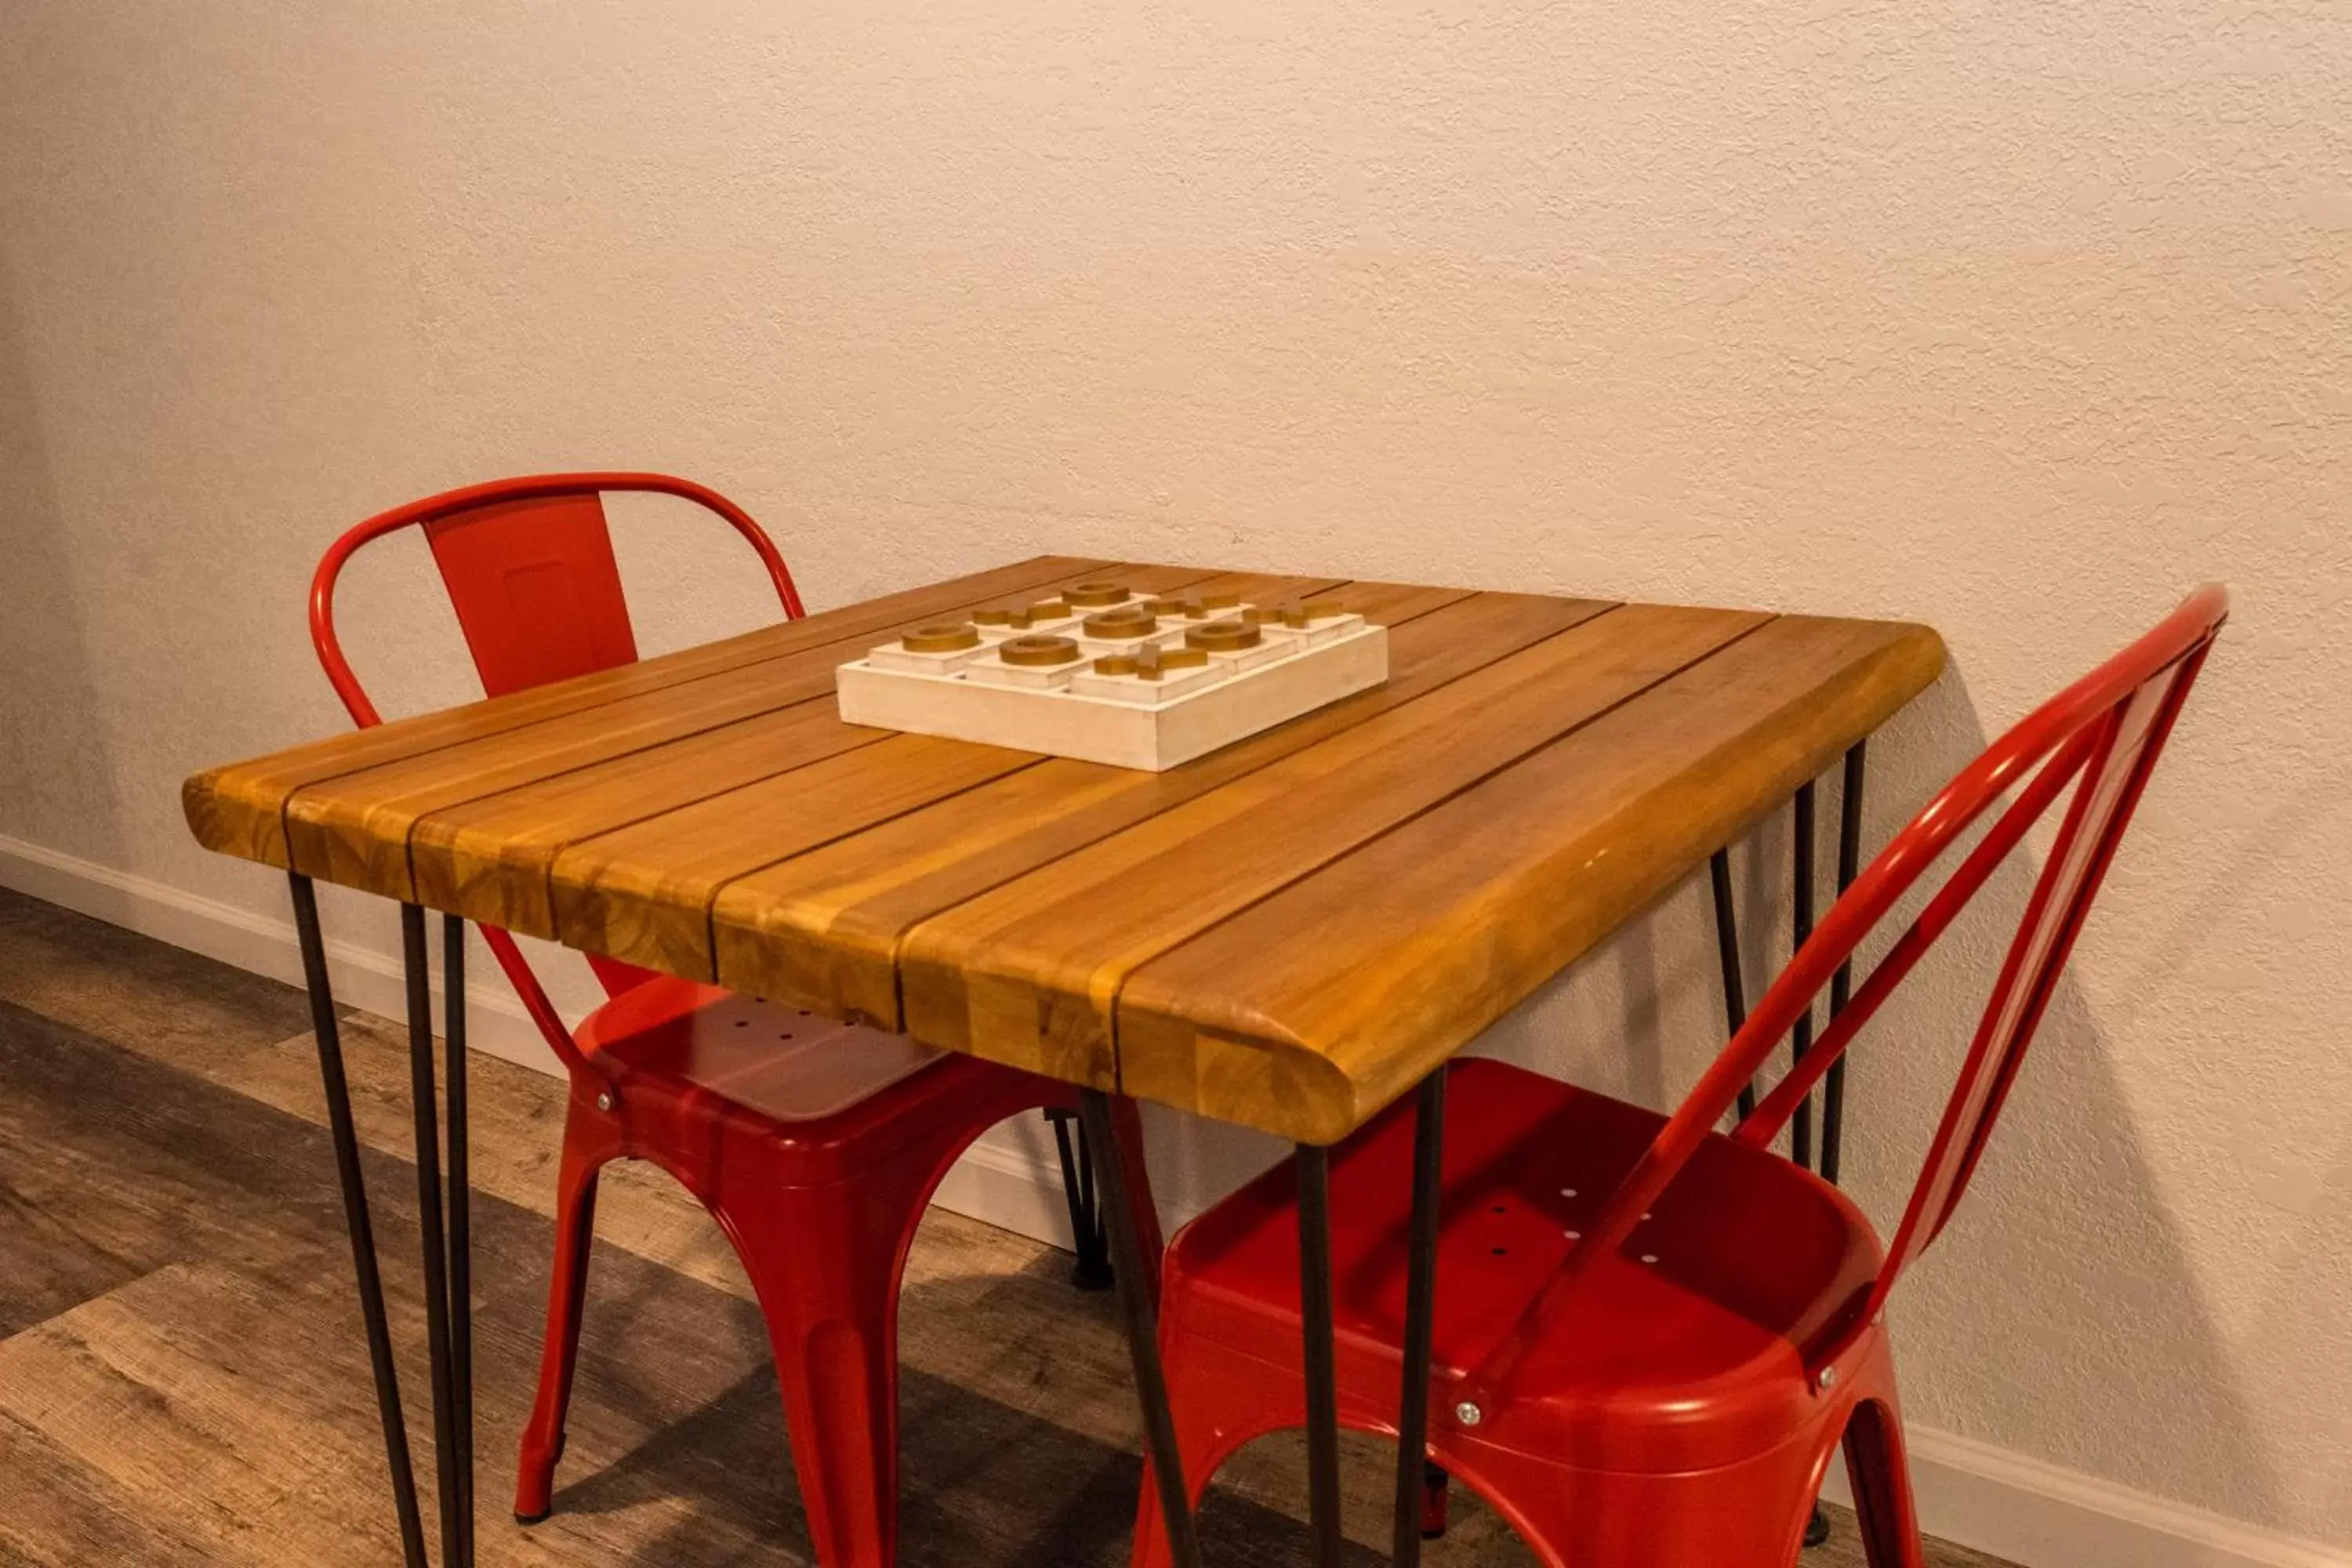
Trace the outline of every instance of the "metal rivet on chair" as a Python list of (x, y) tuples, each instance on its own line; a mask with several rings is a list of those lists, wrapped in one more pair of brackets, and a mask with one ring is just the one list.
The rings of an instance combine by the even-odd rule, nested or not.
[(614, 1105), (614, 1098), (609, 1091), (600, 1092), (596, 1101), (597, 1109), (601, 1111), (612, 1111)]
[(1457, 1421), (1465, 1426), (1475, 1426), (1483, 1421), (1483, 1412), (1476, 1404), (1466, 1401), (1457, 1404), (1454, 1412)]
[(1837, 1382), (1837, 1374), (1835, 1367), (1824, 1367), (1819, 1375), (1818, 1385), (1823, 1391), (1827, 1391), (1834, 1387)]

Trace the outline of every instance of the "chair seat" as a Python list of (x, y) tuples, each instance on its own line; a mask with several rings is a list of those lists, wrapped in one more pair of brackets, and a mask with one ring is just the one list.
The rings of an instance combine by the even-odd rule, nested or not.
[[(1478, 1438), (1608, 1468), (1686, 1469), (1733, 1462), (1787, 1440), (1808, 1421), (1814, 1403), (1803, 1360), (1856, 1310), (1880, 1262), (1881, 1247), (1864, 1217), (1835, 1189), (1782, 1158), (1716, 1137), (1685, 1171), (1618, 1256), (1601, 1261), (1581, 1286), (1570, 1319), (1528, 1353)], [(1496, 1062), (1470, 1058), (1454, 1066), (1449, 1089), (1433, 1351), (1440, 1386), (1477, 1363), (1510, 1331), (1664, 1119), (1649, 1110)], [(1299, 1356), (1297, 1238), (1293, 1167), (1287, 1161), (1188, 1226), (1170, 1247), (1166, 1287), (1177, 1333), (1202, 1335), (1280, 1367), (1296, 1367)], [(1335, 1151), (1330, 1170), (1334, 1289), (1342, 1385), (1394, 1388), (1402, 1331), (1413, 1121), (1408, 1100)]]
[(808, 1180), (833, 1180), (906, 1147), (933, 1125), (964, 1116), (976, 1098), (1001, 1089), (1013, 1069), (927, 1047), (907, 1037), (832, 1020), (713, 985), (656, 975), (594, 1010), (574, 1033), (581, 1049), (622, 1095), (628, 1114), (640, 1124), (653, 1108), (717, 1114), (807, 1159)]

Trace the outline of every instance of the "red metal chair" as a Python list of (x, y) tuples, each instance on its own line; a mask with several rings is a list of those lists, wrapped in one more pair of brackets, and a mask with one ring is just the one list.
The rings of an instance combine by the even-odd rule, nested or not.
[[(510, 935), (485, 926), (482, 936), (572, 1079), (556, 1211), (556, 1248), (539, 1394), (521, 1447), (515, 1513), (526, 1524), (548, 1514), (581, 1326), (599, 1169), (613, 1158), (645, 1158), (670, 1172), (710, 1210), (740, 1256), (767, 1320), (812, 1541), (826, 1568), (880, 1568), (895, 1560), (897, 1476), (897, 1296), (908, 1249), (934, 1187), (971, 1141), (994, 1123), (1029, 1109), (1076, 1111), (1076, 1090), (1031, 1075), (593, 955), (588, 959), (610, 999), (569, 1032)], [(771, 540), (743, 510), (706, 487), (655, 473), (591, 473), (518, 478), (453, 490), (367, 519), (333, 543), (316, 569), (310, 606), (313, 643), (331, 684), (361, 728), (382, 721), (341, 651), (331, 616), (338, 574), (359, 547), (411, 525), (423, 528), (488, 696), (635, 661), (637, 654), (601, 500), (609, 491), (658, 492), (695, 502), (728, 521), (758, 553), (789, 619), (803, 613), (787, 568)]]
[[(1792, 1563), (1823, 1471), (1843, 1439), (1869, 1561), (1879, 1568), (1922, 1564), (1882, 1308), (1904, 1270), (1951, 1220), (2104, 874), (2224, 615), (2226, 595), (2208, 587), (2122, 654), (2034, 712), (1957, 777), (1854, 882), (1672, 1118), (1488, 1060), (1460, 1061), (1447, 1079), (1429, 1458), (1480, 1491), (1554, 1568), (1784, 1568)], [(1771, 1142), (1860, 1029), (2071, 784), (2073, 795), (1891, 1247), (1840, 1191), (1772, 1151)], [(1242, 1443), (1304, 1420), (1295, 1170), (1287, 1161), (1183, 1229), (1166, 1253), (1161, 1339), (1191, 1497)], [(1392, 1436), (1397, 1432), (1414, 1122), (1408, 1101), (1335, 1151), (1329, 1177), (1341, 1423)], [(1729, 1135), (1716, 1130), (1791, 1026), (1906, 893), (2013, 788), (2017, 796), (1936, 889), (1813, 1048)], [(1168, 1561), (1154, 1488), (1145, 1485), (1134, 1563)]]

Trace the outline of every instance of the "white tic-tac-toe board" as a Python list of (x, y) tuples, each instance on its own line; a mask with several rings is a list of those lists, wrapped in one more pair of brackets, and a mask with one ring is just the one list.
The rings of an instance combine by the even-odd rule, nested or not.
[(1331, 599), (1259, 607), (1230, 595), (1141, 595), (1115, 582), (1078, 584), (1051, 601), (977, 610), (970, 619), (923, 626), (837, 669), (840, 716), (851, 723), (970, 741), (1150, 771), (1163, 771), (1377, 684), (1387, 678), (1387, 632)]

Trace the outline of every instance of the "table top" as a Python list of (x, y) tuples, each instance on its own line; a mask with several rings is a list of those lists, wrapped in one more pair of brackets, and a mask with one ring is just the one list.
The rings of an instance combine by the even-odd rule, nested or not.
[[(1932, 683), (1944, 662), (1940, 639), (1922, 626), (1043, 557), (584, 677), (342, 735), (194, 775), (183, 790), (188, 822), (207, 847), (1044, 1072), (1318, 1143), (1343, 1137)], [(1391, 630), (1386, 684), (1159, 774), (843, 723), (832, 695), (835, 665), (942, 615), (1108, 574), (1143, 591), (1232, 590), (1256, 603), (1328, 592)]]

